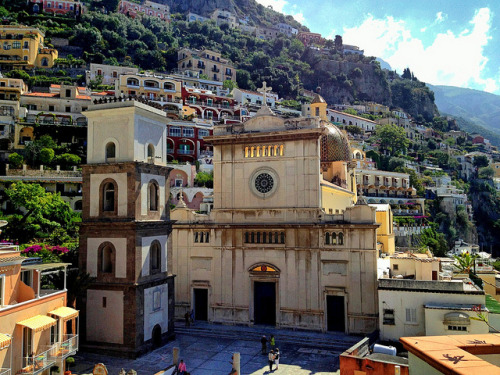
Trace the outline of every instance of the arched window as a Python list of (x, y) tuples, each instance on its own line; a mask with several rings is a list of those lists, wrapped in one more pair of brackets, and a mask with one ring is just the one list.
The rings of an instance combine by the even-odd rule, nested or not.
[(109, 182), (104, 185), (103, 192), (103, 211), (110, 212), (116, 211), (115, 210), (115, 185), (111, 182)]
[(263, 243), (267, 243), (267, 232), (263, 232)]
[(148, 144), (147, 149), (147, 158), (149, 163), (154, 163), (155, 155), (155, 150), (153, 145), (152, 144)]
[(334, 231), (332, 234), (332, 245), (336, 245), (337, 243), (337, 235)]
[(112, 259), (113, 255), (113, 249), (111, 245), (107, 245), (102, 249), (101, 254), (101, 272), (104, 273), (112, 273), (113, 271), (113, 263)]
[(280, 237), (281, 244), (284, 244), (285, 242), (285, 232), (281, 232)]
[(273, 150), (272, 146), (268, 146), (268, 156), (273, 156), (272, 151)]
[(344, 236), (342, 232), (338, 234), (338, 243), (339, 245), (343, 245), (344, 243)]
[(248, 158), (249, 156), (249, 147), (245, 147), (245, 158)]
[(274, 151), (273, 156), (278, 156), (278, 145), (275, 145), (274, 147)]
[(77, 211), (81, 211), (82, 209), (82, 200), (79, 200), (75, 202), (74, 206), (74, 210)]
[(255, 243), (255, 233), (253, 232), (251, 232), (251, 243)]
[(156, 241), (151, 244), (150, 251), (150, 265), (151, 273), (155, 273), (160, 271), (161, 269), (161, 245)]
[(148, 195), (149, 207), (150, 211), (156, 211), (158, 210), (158, 206), (159, 194), (158, 195), (159, 190), (158, 185), (154, 182), (150, 182), (148, 191)]
[(199, 232), (194, 232), (194, 242), (196, 243), (200, 242), (199, 237)]
[(274, 243), (276, 244), (280, 243), (279, 242), (278, 232), (275, 232), (274, 235)]
[(207, 232), (205, 234), (205, 243), (209, 243), (210, 239), (210, 234), (211, 233)]
[(139, 86), (139, 81), (137, 79), (133, 78), (129, 78), (128, 80), (127, 78), (127, 85), (132, 86)]
[(42, 57), (41, 64), (43, 67), (47, 67), (48, 65), (48, 60), (45, 56), (43, 59)]
[(248, 243), (249, 241), (249, 233), (247, 232), (246, 231), (244, 235), (245, 237), (245, 243)]
[(279, 148), (280, 152), (279, 150), (280, 153), (280, 156), (283, 156), (284, 146), (282, 145), (281, 144)]
[(256, 157), (260, 157), (260, 146), (257, 146), (256, 149)]
[(116, 148), (115, 143), (111, 142), (110, 142), (106, 145), (105, 152), (106, 161), (111, 161), (108, 159), (114, 159), (116, 156)]
[(261, 239), (261, 233), (259, 232), (257, 232), (257, 243), (260, 243)]
[(325, 243), (326, 245), (330, 245), (330, 234), (328, 231), (325, 235)]

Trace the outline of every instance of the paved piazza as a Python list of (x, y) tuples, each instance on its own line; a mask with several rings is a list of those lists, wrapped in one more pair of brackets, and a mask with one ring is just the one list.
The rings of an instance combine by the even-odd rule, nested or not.
[[(172, 364), (172, 350), (175, 346), (180, 348), (180, 359), (184, 359), (187, 365), (187, 370), (193, 375), (228, 375), (231, 370), (230, 360), (233, 352), (239, 352), (241, 356), (241, 374), (247, 375), (270, 374), (266, 356), (261, 354), (261, 345), (258, 339), (260, 332), (268, 337), (273, 333), (276, 338), (276, 344), (282, 354), (278, 371), (273, 365), (273, 374), (296, 375), (309, 375), (338, 374), (338, 354), (352, 345), (362, 338), (343, 335), (324, 334), (312, 332), (299, 332), (262, 327), (230, 327), (206, 324), (200, 325), (207, 329), (200, 333), (198, 324), (192, 329), (188, 330), (177, 324), (178, 330), (175, 340), (160, 348), (136, 360), (121, 359), (82, 352), (75, 356), (77, 366), (71, 370), (75, 374), (91, 374), (94, 364), (101, 362), (106, 365), (110, 375), (117, 375), (122, 367), (127, 371), (134, 369), (140, 375), (147, 375), (154, 374)], [(330, 339), (341, 344), (329, 345)], [(318, 347), (314, 346), (314, 341), (318, 341)], [(287, 337), (280, 340), (280, 334)]]

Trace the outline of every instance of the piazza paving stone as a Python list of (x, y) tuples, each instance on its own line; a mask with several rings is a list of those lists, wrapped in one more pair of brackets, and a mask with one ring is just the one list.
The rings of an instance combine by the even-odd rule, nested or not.
[[(99, 354), (79, 352), (75, 357), (76, 365), (71, 371), (76, 374), (91, 374), (95, 363), (104, 363), (107, 367), (109, 375), (117, 375), (122, 368), (126, 371), (133, 369), (140, 375), (152, 375), (172, 365), (173, 348), (177, 346), (180, 350), (180, 358), (186, 362), (188, 372), (192, 375), (229, 375), (231, 368), (230, 362), (232, 354), (236, 351), (240, 353), (241, 375), (250, 375), (277, 374), (284, 375), (315, 375), (338, 374), (338, 355), (362, 338), (340, 334), (336, 335), (329, 333), (310, 332), (253, 327), (227, 326), (199, 323), (205, 333), (194, 330), (179, 330), (176, 334), (176, 339), (157, 349), (135, 360), (115, 358)], [(261, 345), (255, 332), (266, 332), (266, 337), (273, 333), (281, 353), (279, 369), (269, 372), (269, 368), (266, 355), (261, 355)], [(333, 348), (329, 342), (340, 343)]]

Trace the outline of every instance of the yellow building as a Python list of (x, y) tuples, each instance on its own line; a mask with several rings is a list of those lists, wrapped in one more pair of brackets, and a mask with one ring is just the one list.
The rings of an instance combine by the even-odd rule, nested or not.
[(122, 96), (126, 97), (131, 96), (143, 97), (155, 103), (160, 104), (166, 109), (170, 108), (175, 111), (182, 110), (182, 81), (169, 76), (164, 76), (146, 73), (148, 74), (121, 74), (115, 81), (115, 94), (117, 97)]
[(206, 215), (190, 210), (181, 199), (170, 215), (175, 221), (171, 238), (173, 272), (176, 276), (175, 300), (177, 317), (181, 317), (188, 311), (194, 310), (196, 320), (234, 324), (264, 324), (283, 327), (362, 333), (371, 332), (378, 326), (376, 289), (377, 237), (376, 209), (367, 205), (355, 205), (356, 187), (349, 142), (344, 132), (323, 119), (327, 103), (318, 95), (311, 106), (313, 116), (290, 119), (279, 118), (265, 105), (250, 119), (242, 123), (214, 126), (214, 136), (205, 139), (214, 146), (214, 182), (213, 209)]
[(391, 208), (389, 204), (370, 204), (369, 206), (376, 208), (376, 222), (380, 225), (377, 231), (377, 245), (379, 252), (379, 254), (382, 253), (393, 255), (395, 251), (395, 236), (393, 228), (393, 216)]
[(497, 163), (491, 163), (491, 167), (493, 168), (495, 174), (494, 176), (498, 178), (500, 178), (500, 162), (495, 162)]
[(67, 300), (67, 292), (65, 288), (60, 290), (49, 289), (43, 282), (43, 275), (48, 272), (63, 269), (65, 274), (68, 263), (40, 263), (26, 262), (27, 258), (20, 255), (18, 247), (10, 245), (0, 245), (0, 374), (49, 374), (51, 367), (57, 366), (64, 372), (66, 358), (75, 354), (78, 349), (78, 311), (66, 306)]
[(37, 28), (20, 25), (2, 25), (0, 28), (0, 45), (2, 49), (0, 55), (0, 67), (3, 69), (21, 68), (25, 69), (40, 68), (52, 68), (56, 59), (58, 58), (58, 50), (44, 47), (44, 33)]
[(390, 112), (389, 107), (384, 105), (372, 102), (370, 102), (365, 105), (366, 107), (366, 112), (376, 115), (382, 115)]
[(219, 81), (231, 80), (236, 82), (236, 70), (233, 64), (227, 59), (222, 58), (220, 53), (205, 49), (200, 51), (198, 50), (192, 50), (187, 48), (183, 48), (178, 51), (178, 70), (182, 72), (187, 71), (199, 72), (201, 74), (205, 74), (210, 80)]

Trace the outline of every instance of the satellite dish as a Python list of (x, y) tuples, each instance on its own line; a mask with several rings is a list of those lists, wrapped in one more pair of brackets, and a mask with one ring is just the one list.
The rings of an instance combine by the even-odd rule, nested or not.
[(0, 227), (4, 227), (4, 226), (8, 225), (8, 222), (4, 220), (0, 220)]

